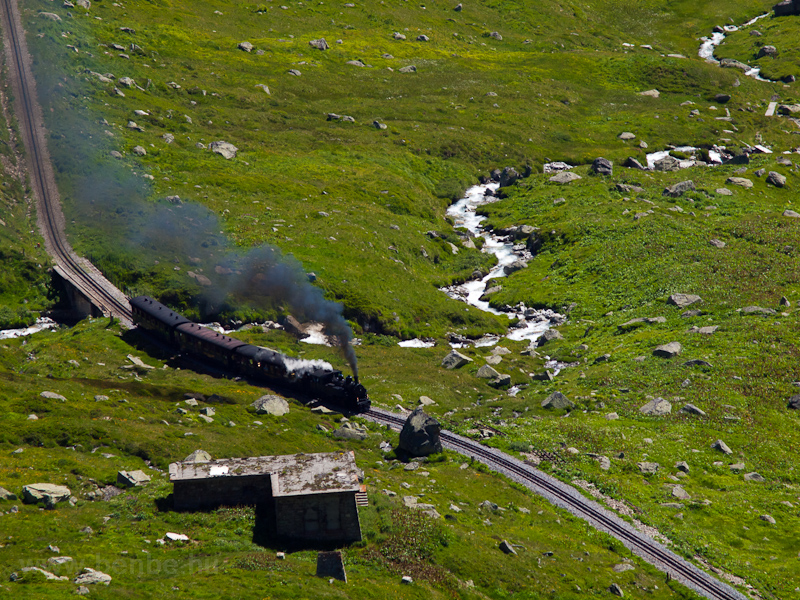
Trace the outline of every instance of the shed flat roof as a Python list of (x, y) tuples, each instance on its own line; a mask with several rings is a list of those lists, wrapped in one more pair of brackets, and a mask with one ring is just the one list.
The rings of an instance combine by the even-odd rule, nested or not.
[(271, 478), (273, 497), (280, 497), (337, 492), (356, 492), (360, 491), (359, 474), (353, 451), (342, 453), (320, 453), (223, 459), (204, 463), (184, 462), (170, 463), (169, 468), (170, 479), (173, 483), (181, 481), (214, 479), (228, 477), (267, 476)]

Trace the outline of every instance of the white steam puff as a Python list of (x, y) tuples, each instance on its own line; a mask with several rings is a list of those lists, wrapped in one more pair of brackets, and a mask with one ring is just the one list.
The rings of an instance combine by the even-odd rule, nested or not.
[(328, 371), (334, 370), (331, 364), (321, 359), (308, 360), (304, 359), (297, 359), (289, 357), (284, 357), (283, 360), (288, 372), (293, 372), (298, 375), (302, 375), (313, 369), (322, 369)]

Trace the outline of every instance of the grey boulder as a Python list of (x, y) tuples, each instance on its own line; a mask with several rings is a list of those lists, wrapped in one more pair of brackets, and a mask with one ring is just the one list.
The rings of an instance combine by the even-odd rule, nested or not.
[(676, 198), (682, 196), (685, 192), (689, 191), (693, 191), (696, 189), (694, 184), (692, 180), (687, 180), (675, 184), (664, 189), (661, 196), (664, 196)]
[(23, 494), (23, 502), (33, 504), (44, 502), (47, 508), (54, 508), (57, 503), (68, 501), (72, 494), (69, 488), (65, 486), (56, 485), (45, 483), (38, 483), (24, 486), (22, 490)]
[(117, 485), (123, 487), (136, 487), (141, 486), (151, 481), (151, 478), (141, 470), (137, 470), (131, 472), (123, 471), (119, 471), (117, 477)]
[(571, 409), (576, 406), (562, 393), (557, 391), (549, 395), (541, 404), (542, 408), (549, 409)]
[(287, 414), (289, 411), (289, 404), (285, 399), (275, 395), (264, 395), (252, 403), (251, 406), (257, 414), (268, 414), (274, 416), (281, 416)]
[(216, 141), (209, 144), (209, 149), (213, 152), (222, 156), (228, 160), (235, 158), (238, 150), (234, 145), (224, 141)]
[(670, 402), (662, 398), (656, 398), (639, 408), (639, 410), (642, 414), (652, 416), (662, 416), (671, 413), (672, 406)]
[(682, 350), (681, 344), (677, 342), (671, 342), (656, 347), (653, 351), (653, 355), (657, 357), (666, 358), (672, 358), (680, 354)]
[(456, 369), (474, 360), (458, 352), (457, 350), (453, 349), (442, 361), (441, 366), (448, 369)]
[(613, 173), (613, 164), (608, 160), (601, 157), (597, 157), (593, 162), (590, 168), (590, 172), (594, 174), (600, 175), (611, 176)]
[(668, 298), (667, 303), (668, 304), (676, 306), (680, 308), (684, 308), (696, 303), (702, 302), (702, 298), (699, 295), (678, 293), (677, 294), (673, 294)]
[(112, 579), (110, 575), (94, 569), (87, 567), (81, 571), (81, 573), (75, 578), (74, 583), (78, 585), (100, 584), (109, 585)]
[(421, 408), (416, 408), (408, 417), (401, 431), (399, 439), (399, 448), (412, 455), (419, 457), (442, 452), (442, 446), (440, 438), (441, 427), (437, 420), (425, 413)]
[(770, 171), (766, 179), (767, 183), (779, 188), (783, 188), (786, 183), (786, 177), (774, 171)]

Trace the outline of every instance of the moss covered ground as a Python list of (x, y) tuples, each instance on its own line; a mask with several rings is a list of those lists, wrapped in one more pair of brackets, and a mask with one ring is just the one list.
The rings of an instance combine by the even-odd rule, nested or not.
[[(565, 481), (582, 480), (630, 507), (637, 519), (667, 535), (677, 552), (741, 578), (764, 598), (791, 598), (800, 578), (798, 537), (800, 493), (791, 450), (798, 445), (798, 416), (786, 403), (797, 390), (798, 219), (788, 218), (797, 185), (794, 122), (764, 115), (770, 101), (794, 103), (794, 86), (755, 80), (697, 59), (698, 41), (717, 25), (740, 24), (770, 9), (771, 2), (588, 3), (469, 2), (457, 13), (450, 2), (384, 3), (93, 2), (90, 10), (24, 0), (24, 18), (72, 243), (130, 293), (152, 293), (193, 317), (221, 320), (279, 318), (289, 307), (221, 293), (232, 258), (268, 243), (297, 258), (331, 299), (339, 300), (359, 338), (360, 375), (377, 406), (412, 408), (424, 394), (437, 402), (428, 409), (447, 427), (474, 437), (480, 428), (495, 434), (486, 442), (514, 453), (542, 450), (558, 453), (564, 461), (543, 467)], [(0, 563), (7, 572), (47, 560), (49, 543), (76, 559), (61, 570), (104, 564), (115, 581), (92, 595), (147, 597), (175, 591), (194, 597), (370, 597), (564, 598), (607, 595), (613, 581), (630, 597), (693, 597), (645, 565), (617, 574), (610, 567), (629, 558), (621, 547), (538, 499), (450, 454), (409, 474), (377, 448), (397, 436), (373, 427), (367, 442), (339, 442), (317, 428), (336, 424), (295, 404), (284, 419), (259, 419), (245, 409), (263, 390), (189, 371), (136, 336), (91, 320), (29, 339), (0, 342), (1, 485), (13, 491), (36, 481), (67, 482), (77, 493), (78, 505), (49, 512), (30, 505), (0, 517)], [(113, 483), (117, 470), (167, 466), (200, 446), (216, 457), (354, 448), (370, 490), (370, 506), (361, 511), (366, 541), (346, 550), (351, 585), (314, 579), (314, 553), (298, 551), (279, 563), (248, 508), (191, 515), (165, 509), (170, 486), (158, 471), (151, 485), (100, 503), (84, 499), (94, 485)], [(531, 173), (482, 210), (491, 226), (533, 225), (539, 249), (527, 267), (509, 276), (491, 302), (570, 310), (562, 335), (528, 356), (521, 342), (501, 341), (510, 351), (496, 367), (523, 388), (514, 397), (474, 376), (492, 348), (463, 349), (474, 362), (454, 372), (441, 369), (449, 331), (472, 336), (505, 330), (503, 319), (451, 300), (437, 288), (492, 266), (489, 256), (465, 247), (443, 214), (448, 204), (489, 170), (506, 166)], [(24, 186), (4, 177), (0, 250), (8, 267), (0, 276), (3, 326), (29, 319), (52, 303)], [(715, 55), (760, 65), (766, 77), (794, 74), (792, 18), (758, 21), (762, 37), (731, 33)], [(706, 150), (715, 142), (735, 150), (761, 143), (774, 153), (753, 156), (750, 164), (646, 173), (620, 167), (627, 157), (686, 143)], [(411, 514), (382, 489), (415, 496), (458, 518), (430, 523), (414, 562), (398, 564), (393, 549)], [(241, 337), (291, 354), (345, 364), (330, 348), (302, 345), (286, 333), (250, 330)], [(226, 396), (211, 424), (174, 412), (187, 391)], [(36, 598), (72, 594), (74, 585), (28, 581), (0, 584), (11, 593)], [(572, 163), (581, 179), (563, 187), (550, 182), (541, 165), (556, 159)], [(698, 294), (700, 314), (689, 316), (666, 301), (672, 293)], [(540, 401), (559, 390), (577, 405), (571, 412), (545, 411)], [(638, 411), (653, 396), (671, 400), (672, 414), (649, 418)], [(535, 380), (548, 356), (570, 364), (551, 381)], [(175, 529), (194, 540), (185, 547), (156, 547), (156, 539)], [(196, 145), (222, 140), (240, 149), (231, 161)], [(591, 176), (588, 166), (599, 155), (615, 162), (612, 177)], [(662, 195), (665, 187), (691, 178), (696, 189), (675, 200)], [(677, 359), (656, 359), (653, 348), (677, 340), (684, 348)], [(434, 348), (399, 348), (397, 340), (420, 336), (436, 339)], [(122, 368), (130, 352), (158, 368), (138, 373)], [(504, 556), (496, 547), (502, 538), (524, 546), (517, 557)], [(757, 42), (779, 47), (778, 58), (754, 59)], [(761, 168), (787, 176), (784, 189), (767, 184)], [(485, 499), (508, 509), (487, 515), (477, 505)], [(656, 474), (642, 475), (638, 462), (659, 462)], [(413, 572), (417, 585), (400, 587), (399, 573)], [(734, 451), (727, 457), (710, 447), (719, 438)], [(753, 181), (749, 190), (726, 182), (733, 175)], [(39, 397), (44, 389), (65, 395), (64, 403)], [(705, 417), (679, 412), (688, 402), (703, 410)], [(323, 36), (331, 47), (321, 52), (307, 43)], [(664, 317), (663, 322), (624, 324), (638, 317)], [(208, 288), (186, 274), (190, 270), (212, 280)], [(677, 483), (690, 495), (680, 502), (671, 493)], [(327, 113), (352, 116), (356, 121), (327, 120)], [(3, 127), (0, 155), (11, 156)], [(61, 22), (36, 16), (42, 11), (58, 13)], [(750, 305), (775, 312), (745, 314)], [(708, 336), (691, 328), (719, 326)], [(606, 471), (594, 456), (610, 458)], [(755, 471), (766, 481), (745, 481)], [(687, 461), (687, 477), (674, 465)], [(660, 98), (639, 95), (658, 88)]]

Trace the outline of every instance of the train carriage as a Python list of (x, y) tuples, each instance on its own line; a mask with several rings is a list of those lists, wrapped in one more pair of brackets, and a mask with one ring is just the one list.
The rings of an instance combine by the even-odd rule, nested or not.
[(304, 394), (320, 398), (352, 410), (360, 411), (369, 410), (370, 400), (367, 391), (357, 380), (350, 377), (343, 377), (340, 371), (322, 367), (315, 364), (305, 364), (298, 368), (296, 360), (270, 349), (249, 344), (192, 322), (153, 299), (145, 296), (140, 296), (130, 300), (135, 324), (155, 334), (164, 341), (196, 357), (212, 364), (220, 365), (235, 373), (294, 388)]

